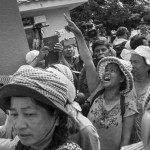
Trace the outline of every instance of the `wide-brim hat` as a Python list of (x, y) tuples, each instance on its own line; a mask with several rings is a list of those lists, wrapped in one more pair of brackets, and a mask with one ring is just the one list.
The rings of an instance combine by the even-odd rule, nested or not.
[(61, 73), (55, 69), (50, 70), (48, 71), (38, 68), (32, 68), (34, 67), (28, 65), (24, 65), (19, 68), (16, 73), (13, 74), (9, 83), (1, 88), (0, 89), (0, 107), (4, 110), (10, 109), (9, 108), (10, 104), (8, 102), (8, 98), (13, 97), (31, 97), (40, 102), (52, 107), (60, 110), (67, 114), (68, 114), (65, 108), (65, 106), (67, 102), (67, 87), (66, 83), (62, 80), (62, 73)]
[(5, 85), (9, 83), (11, 76), (12, 75), (0, 75), (0, 84)]
[(150, 65), (150, 47), (146, 46), (138, 46), (135, 50), (131, 50), (123, 49), (123, 50), (120, 55), (124, 60), (128, 60), (128, 62), (131, 58), (132, 54), (136, 54), (142, 57), (144, 57), (147, 64), (148, 65)]
[(97, 67), (98, 74), (100, 79), (102, 80), (102, 77), (105, 70), (105, 68), (108, 64), (113, 63), (117, 64), (118, 65), (120, 69), (123, 73), (126, 79), (126, 88), (121, 91), (120, 93), (123, 95), (125, 95), (129, 93), (133, 88), (133, 77), (131, 72), (132, 68), (132, 66), (130, 62), (125, 60), (120, 59), (116, 57), (106, 57), (102, 59), (101, 59), (98, 64)]

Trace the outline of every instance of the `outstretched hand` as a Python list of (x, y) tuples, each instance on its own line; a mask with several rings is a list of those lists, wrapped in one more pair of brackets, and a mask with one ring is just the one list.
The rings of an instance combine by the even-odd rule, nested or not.
[(82, 34), (82, 33), (79, 28), (75, 25), (75, 23), (68, 18), (64, 12), (64, 17), (68, 24), (69, 25), (65, 26), (65, 29), (69, 32), (73, 32), (75, 34)]

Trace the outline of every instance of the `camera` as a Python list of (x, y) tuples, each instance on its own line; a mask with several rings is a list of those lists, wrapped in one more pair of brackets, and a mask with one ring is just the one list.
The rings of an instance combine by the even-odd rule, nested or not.
[(93, 38), (97, 36), (97, 31), (93, 23), (83, 23), (80, 28), (81, 32), (82, 30), (83, 35), (88, 37), (89, 38)]
[(97, 30), (96, 29), (92, 29), (88, 31), (87, 30), (87, 35), (89, 38), (93, 38), (97, 36)]
[(34, 24), (32, 29), (34, 30), (39, 29), (41, 29), (43, 27), (42, 23), (37, 23), (39, 24)]
[(81, 23), (79, 27), (84, 36), (89, 38), (93, 38), (97, 37), (98, 33), (98, 31), (102, 30), (103, 26), (102, 24), (97, 25), (93, 24), (95, 23), (87, 22), (88, 23), (84, 22), (82, 23)]
[(48, 24), (38, 23), (37, 23), (33, 25), (32, 30), (41, 30), (41, 28), (49, 26)]

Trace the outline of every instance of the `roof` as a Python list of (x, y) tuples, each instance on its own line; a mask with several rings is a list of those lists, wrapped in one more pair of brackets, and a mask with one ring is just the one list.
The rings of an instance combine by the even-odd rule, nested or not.
[(70, 10), (88, 1), (89, 0), (17, 0), (17, 1), (19, 8), (19, 9), (21, 13), (26, 12), (38, 10), (50, 9), (53, 8), (51, 9), (62, 7), (68, 7), (69, 9)]
[(37, 2), (42, 1), (55, 1), (53, 0), (17, 0), (17, 2), (18, 4), (25, 3)]

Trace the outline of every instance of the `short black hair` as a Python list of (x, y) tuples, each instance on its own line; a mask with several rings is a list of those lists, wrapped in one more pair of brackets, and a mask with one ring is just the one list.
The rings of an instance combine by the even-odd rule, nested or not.
[(135, 50), (138, 46), (143, 45), (143, 40), (146, 40), (146, 37), (142, 35), (136, 34), (138, 35), (134, 35), (130, 40), (130, 45), (131, 49)]
[(126, 27), (120, 27), (117, 29), (116, 36), (118, 37), (130, 32), (128, 30)]
[(94, 51), (94, 49), (98, 46), (104, 45), (105, 46), (109, 49), (111, 46), (111, 44), (106, 41), (102, 40), (95, 40), (97, 41), (93, 42), (92, 47), (93, 53)]

